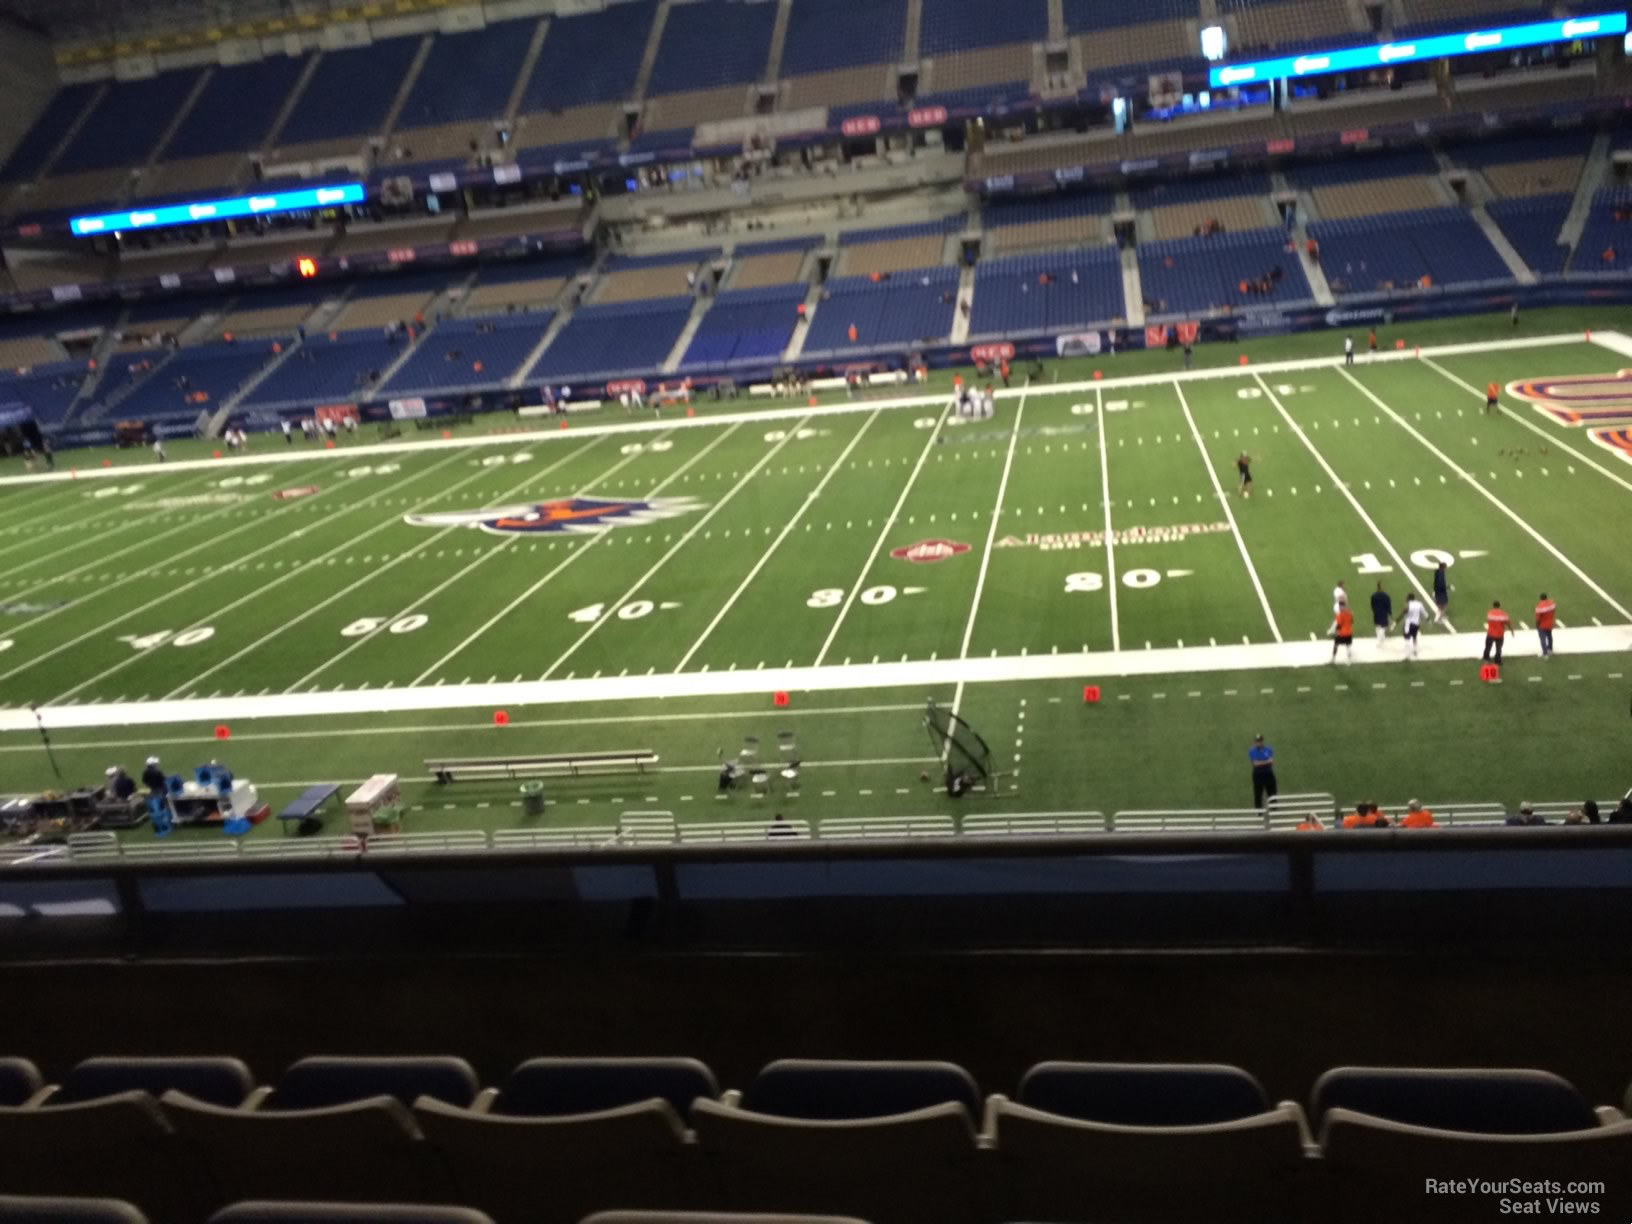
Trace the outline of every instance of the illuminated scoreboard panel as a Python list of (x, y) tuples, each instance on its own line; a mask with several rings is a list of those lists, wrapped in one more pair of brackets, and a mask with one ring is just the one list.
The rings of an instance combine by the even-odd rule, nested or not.
[(1626, 34), (1628, 27), (1627, 13), (1619, 12), (1392, 42), (1215, 67), (1209, 70), (1209, 86), (1216, 88), (1393, 66), (1414, 61), (1439, 59)]
[(77, 217), (70, 219), (70, 230), (77, 236), (150, 229), (338, 206), (363, 202), (366, 197), (365, 187), (358, 182), (312, 188), (202, 201), (115, 213)]

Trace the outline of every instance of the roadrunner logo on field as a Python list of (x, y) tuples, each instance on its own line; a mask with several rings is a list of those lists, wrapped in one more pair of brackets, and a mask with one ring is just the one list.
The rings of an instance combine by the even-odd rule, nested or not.
[(1510, 395), (1530, 403), (1562, 424), (1573, 426), (1599, 426), (1632, 423), (1632, 370), (1623, 369), (1614, 374), (1525, 379), (1508, 384), (1507, 390)]
[(497, 534), (550, 532), (596, 533), (613, 527), (642, 525), (676, 517), (697, 510), (703, 504), (692, 498), (658, 498), (639, 500), (576, 497), (490, 509), (405, 515), (405, 522), (415, 526), (446, 527), (466, 526)]

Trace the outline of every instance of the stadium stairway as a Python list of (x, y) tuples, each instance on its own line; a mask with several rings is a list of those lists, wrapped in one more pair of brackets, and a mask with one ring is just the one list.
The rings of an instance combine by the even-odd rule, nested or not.
[(400, 83), (399, 88), (381, 125), (380, 132), (387, 136), (392, 132), (431, 52), (435, 35), (425, 35)]
[(1123, 249), (1120, 254), (1122, 273), (1125, 316), (1130, 327), (1144, 327), (1146, 319), (1143, 290), (1136, 249), (1129, 247)]
[(507, 127), (513, 129), (514, 124), (529, 82), (532, 77), (550, 27), (550, 17), (543, 17), (536, 23), (529, 46), (509, 96), (504, 114), (504, 120)]
[(908, 0), (906, 26), (901, 59), (903, 63), (915, 63), (921, 58), (921, 38), (923, 11), (923, 0)]
[(1300, 213), (1290, 232), (1295, 243), (1298, 258), (1318, 304), (1327, 307), (1335, 306), (1335, 296), (1332, 292), (1323, 267), (1309, 255), (1307, 248), (1307, 230)]
[(1469, 209), (1470, 214), (1483, 232), (1486, 238), (1521, 285), (1535, 285), (1539, 279), (1521, 257), (1489, 214), (1484, 203), (1476, 203)]
[(961, 345), (967, 341), (973, 309), (976, 266), (971, 264), (961, 267), (957, 293), (957, 301), (958, 307), (954, 314), (949, 340), (953, 345)]
[(151, 170), (164, 156), (176, 133), (192, 111), (213, 77), (221, 69), (210, 67), (199, 73), (191, 90), (160, 135), (151, 152), (143, 165), (143, 170)]
[(261, 152), (276, 149), (283, 130), (304, 94), (311, 79), (317, 70), (324, 53), (320, 50), (309, 57), (268, 131), (261, 147)]
[(821, 296), (822, 288), (820, 282), (811, 285), (805, 301), (805, 314), (806, 324), (796, 327), (782, 358), (784, 365), (798, 360), (804, 347), (809, 328), (808, 321), (813, 315)]
[(211, 421), (212, 436), (219, 432), (230, 414), (238, 408), (255, 390), (278, 370), (303, 346), (304, 341), (297, 336), (283, 342), (283, 350), (273, 361), (269, 362), (241, 386), (238, 391), (226, 398)]
[(792, 0), (778, 0), (778, 10), (773, 26), (771, 41), (763, 77), (765, 81), (774, 82), (778, 80), (792, 13)]
[(661, 373), (668, 374), (675, 372), (687, 351), (701, 324), (705, 315), (715, 301), (715, 294), (701, 295), (695, 300), (691, 313), (672, 350), (660, 367)]
[(1559, 235), (1559, 243), (1570, 248), (1571, 258), (1580, 240), (1591, 211), (1594, 200), (1608, 173), (1610, 162), (1611, 133), (1603, 132), (1596, 137), (1583, 167), (1570, 210), (1566, 217)]
[(654, 70), (663, 32), (667, 22), (671, 6), (671, 0), (659, 0), (630, 99), (636, 102), (643, 101)]
[(1063, 42), (1068, 38), (1068, 33), (1065, 20), (1063, 0), (1048, 0), (1048, 42), (1053, 43)]
[(558, 311), (548, 327), (513, 375), (507, 379), (505, 385), (507, 389), (516, 389), (524, 386), (531, 371), (565, 326), (570, 322), (576, 311), (576, 302), (569, 298), (566, 304)]

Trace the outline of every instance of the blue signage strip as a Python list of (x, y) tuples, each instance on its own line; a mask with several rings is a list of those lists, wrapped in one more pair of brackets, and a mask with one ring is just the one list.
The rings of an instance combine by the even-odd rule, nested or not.
[(117, 213), (72, 218), (69, 223), (72, 233), (79, 236), (139, 229), (148, 229), (351, 204), (363, 202), (367, 194), (361, 183), (346, 183), (320, 187), (204, 201)]
[(1623, 34), (1629, 29), (1627, 13), (1619, 12), (1408, 40), (1215, 67), (1209, 71), (1209, 86), (1218, 88), (1390, 66), (1413, 61), (1437, 59)]

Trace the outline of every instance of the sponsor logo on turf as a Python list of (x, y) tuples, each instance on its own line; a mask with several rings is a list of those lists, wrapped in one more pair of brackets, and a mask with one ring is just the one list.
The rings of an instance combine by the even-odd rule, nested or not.
[(317, 486), (307, 485), (273, 492), (272, 497), (276, 500), (293, 500), (317, 494), (319, 490)]
[(904, 560), (917, 564), (938, 562), (970, 551), (972, 546), (967, 543), (938, 539), (920, 541), (910, 545), (894, 549), (890, 553), (891, 558)]
[(165, 510), (236, 504), (244, 500), (246, 495), (233, 493), (211, 493), (188, 496), (160, 498), (142, 502), (130, 503), (131, 509), (156, 509)]
[(466, 526), (497, 534), (548, 532), (594, 533), (614, 527), (642, 525), (676, 517), (699, 509), (702, 503), (692, 498), (657, 498), (640, 500), (576, 497), (489, 509), (406, 515), (404, 521), (412, 525), (435, 527)]
[(24, 616), (37, 614), (56, 610), (68, 606), (70, 601), (62, 600), (33, 603), (23, 602), (0, 604), (0, 615)]
[(1606, 425), (1632, 423), (1632, 370), (1623, 369), (1613, 374), (1535, 378), (1509, 383), (1507, 393), (1532, 404), (1539, 411), (1562, 423), (1573, 426)]
[[(1135, 527), (1113, 532), (1112, 542), (1119, 545), (1176, 542), (1193, 536), (1229, 532), (1231, 526), (1226, 522), (1186, 524), (1153, 527)], [(1057, 533), (1030, 533), (1004, 536), (994, 543), (997, 548), (1035, 547), (1045, 551), (1069, 550), (1102, 547), (1105, 537), (1101, 530)]]

